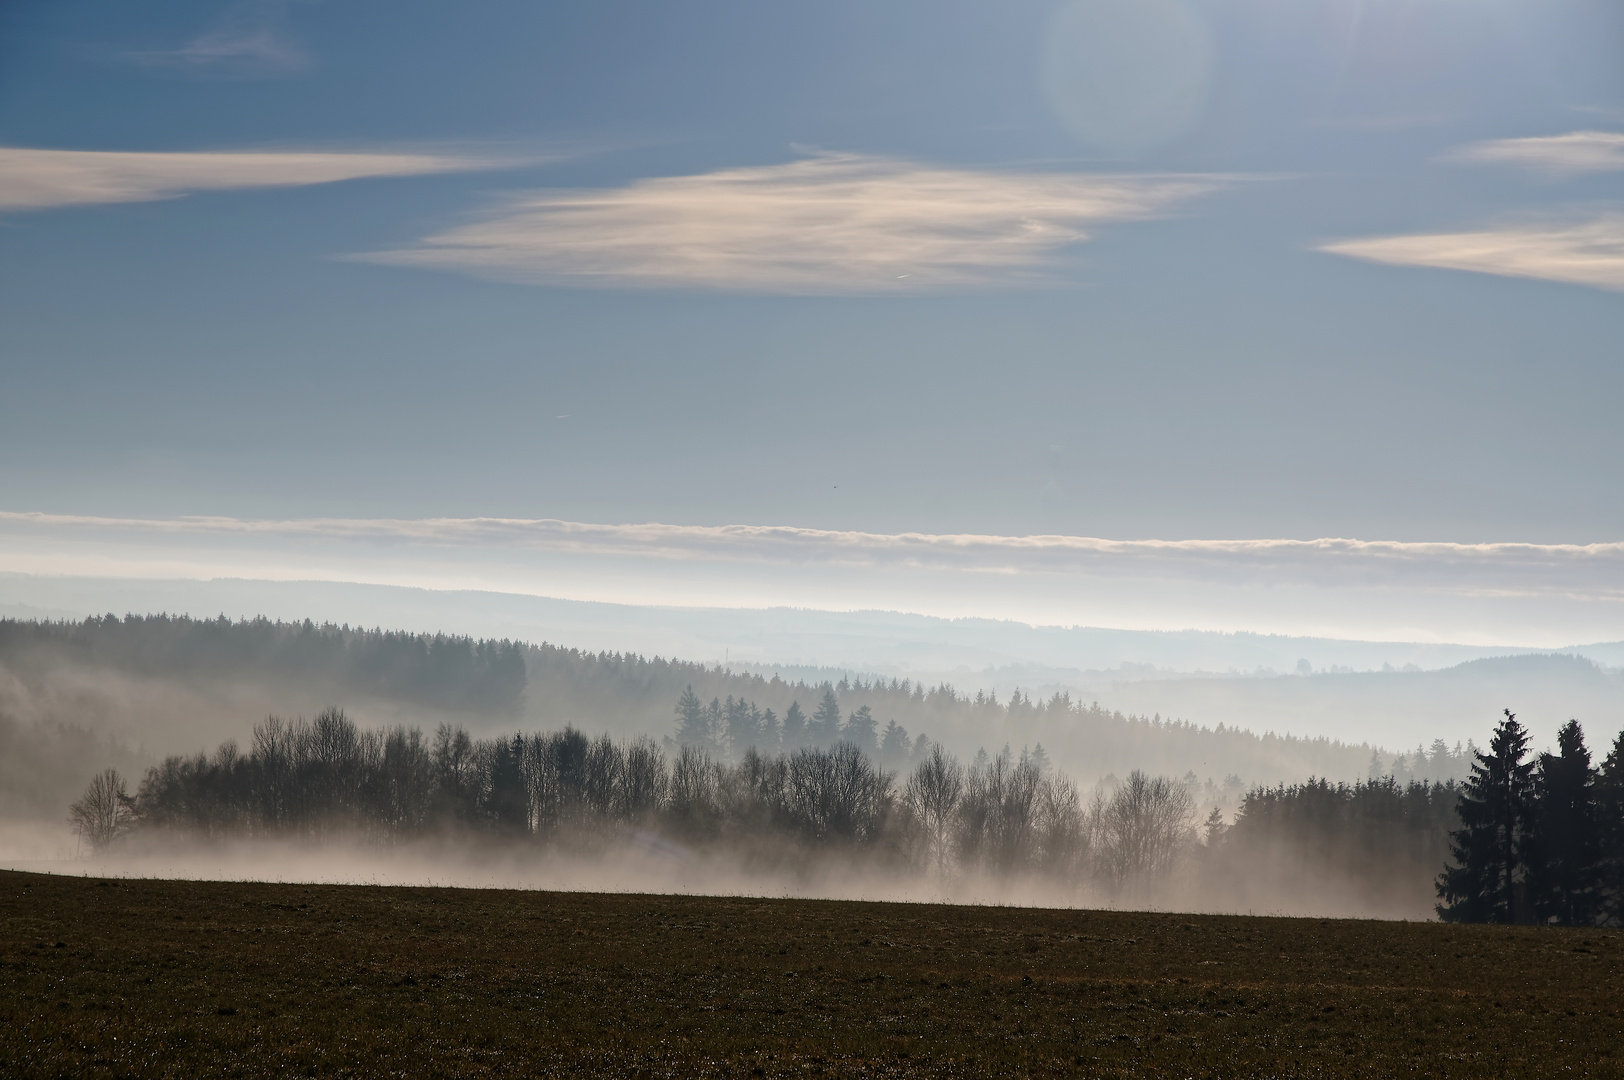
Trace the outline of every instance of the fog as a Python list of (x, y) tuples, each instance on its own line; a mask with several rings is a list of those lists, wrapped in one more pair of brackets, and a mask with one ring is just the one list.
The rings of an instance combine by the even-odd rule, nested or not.
[(387, 850), (362, 842), (337, 839), (320, 845), (283, 841), (153, 845), (105, 853), (85, 852), (65, 827), (0, 825), (0, 869), (81, 876), (293, 883), (812, 898), (908, 902), (1181, 911), (1185, 912), (1420, 920), (1433, 919), (1435, 867), (1412, 864), (1385, 868), (1378, 879), (1351, 871), (1329, 874), (1290, 869), (1300, 853), (1285, 849), (1229, 866), (1224, 881), (1202, 880), (1195, 857), (1170, 883), (1120, 896), (1097, 888), (1068, 886), (1033, 877), (976, 874), (945, 881), (926, 873), (831, 857), (807, 861), (804, 851), (776, 866), (764, 866), (750, 854), (724, 850), (695, 850), (649, 836), (630, 835), (596, 853), (523, 850), (500, 845), (470, 845), (464, 838), (414, 844)]
[[(1584, 662), (1517, 661), (1535, 649), (1415, 640), (1358, 641), (1271, 634), (1128, 630), (930, 617), (893, 612), (658, 607), (576, 601), (513, 594), (443, 591), (331, 582), (113, 580), (0, 574), (0, 615), (80, 619), (107, 611), (171, 611), (240, 619), (258, 616), (562, 644), (585, 651), (675, 657), (792, 683), (884, 678), (934, 686), (946, 682), (968, 697), (981, 690), (1007, 702), (1013, 691), (1044, 700), (1057, 691), (1125, 713), (1382, 747), (1395, 754), (1440, 737), (1452, 744), (1476, 736), (1506, 706), (1522, 711), (1542, 732), (1575, 715), (1594, 725), (1624, 723), (1624, 643), (1566, 644), (1559, 654)], [(527, 697), (524, 718), (530, 723), (568, 723), (622, 735), (664, 733), (668, 703), (608, 702), (601, 694), (576, 703), (560, 686)], [(260, 712), (307, 713), (333, 703), (379, 721), (387, 704), (339, 687), (326, 694), (303, 679), (280, 681), (268, 696), (256, 687), (207, 691), (242, 701), (239, 727)], [(1347, 768), (1325, 761), (1293, 762), (1290, 767), (1346, 778), (1365, 774), (1363, 757)], [(1259, 771), (1236, 763), (1223, 767), (1250, 779), (1294, 779), (1299, 773)], [(1005, 738), (1050, 740), (1059, 736), (1010, 731)], [(933, 737), (958, 740), (958, 734), (933, 722)], [(1126, 765), (1173, 769), (1177, 763), (1144, 760)], [(236, 675), (251, 685), (264, 679), (245, 669)], [(1081, 774), (1093, 766), (1080, 760), (1067, 763)], [(714, 694), (739, 693), (717, 681)], [(1202, 768), (1198, 759), (1176, 769)]]
[[(882, 768), (855, 743), (866, 735), (862, 712), (849, 718), (830, 747), (802, 738), (794, 750), (760, 753), (737, 708), (716, 719), (686, 694), (679, 742), (668, 754), (650, 740), (591, 739), (573, 729), (477, 740), (460, 727), (363, 729), (334, 709), (293, 723), (272, 717), (256, 725), (246, 750), (229, 740), (210, 752), (165, 758), (132, 789), (115, 769), (100, 771), (70, 811), (80, 841), (69, 857), (59, 829), (11, 830), (10, 865), (61, 872), (565, 889), (707, 892), (909, 900), (1424, 917), (1455, 815), (1455, 787), (1387, 779), (1348, 786), (1318, 782), (1245, 791), (1238, 810), (1225, 810), (1235, 792), (1136, 771), (1083, 788), (1039, 752), (979, 752), (968, 763), (922, 738), (895, 771)], [(839, 723), (829, 694), (808, 724)]]
[[(531, 645), (297, 624), (131, 617), (72, 624), (0, 623), (0, 863), (17, 868), (84, 874), (787, 896), (1429, 918), (1454, 813), (1454, 781), (1466, 775), (1468, 750), (1439, 741), (1415, 751), (1273, 735), (1126, 713), (1068, 697), (984, 694), (856, 675), (817, 685), (712, 665)], [(124, 778), (106, 789), (105, 832), (68, 829), (68, 808), (109, 767)], [(1447, 672), (1368, 675), (1382, 688), (1453, 677)], [(1311, 688), (1329, 675), (1245, 680), (1249, 684)], [(1612, 677), (1572, 657), (1517, 662), (1583, 666), (1596, 679)]]

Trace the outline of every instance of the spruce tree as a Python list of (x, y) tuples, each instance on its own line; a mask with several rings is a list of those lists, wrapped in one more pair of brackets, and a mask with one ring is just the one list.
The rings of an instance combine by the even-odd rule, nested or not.
[(490, 765), (490, 788), (486, 809), (491, 819), (499, 828), (514, 831), (525, 831), (528, 826), (528, 802), (522, 767), (524, 745), (522, 736), (516, 734), (511, 741), (497, 739)]
[(869, 706), (864, 705), (849, 716), (842, 734), (843, 740), (856, 746), (862, 753), (871, 758), (878, 755), (877, 723)]
[(809, 725), (809, 742), (815, 747), (830, 747), (839, 740), (841, 715), (838, 700), (834, 690), (825, 684), (823, 695)]
[(805, 744), (807, 733), (807, 721), (797, 700), (792, 702), (785, 714), (782, 727), (782, 748), (787, 753), (800, 748)]
[(1605, 925), (1624, 925), (1624, 731), (1620, 731), (1596, 778), (1594, 796), (1597, 819), (1597, 921)]
[(680, 697), (675, 709), (678, 719), (677, 741), (681, 745), (701, 747), (708, 747), (710, 740), (710, 733), (702, 704), (689, 683)]
[(1590, 754), (1584, 743), (1582, 729), (1576, 720), (1570, 720), (1558, 733), (1558, 754), (1541, 754), (1535, 785), (1535, 827), (1529, 854), (1529, 876), (1531, 897), (1535, 913), (1541, 920), (1573, 926), (1590, 924), (1594, 918), (1597, 898), (1598, 847), (1593, 774)]
[(1528, 916), (1523, 859), (1529, 840), (1533, 762), (1526, 761), (1528, 734), (1509, 710), (1495, 731), (1487, 753), (1476, 753), (1471, 776), (1464, 784), (1457, 808), (1463, 828), (1451, 833), (1451, 849), (1455, 865), (1446, 868), (1436, 884), (1441, 903), (1436, 908), (1442, 920), (1456, 922), (1514, 922)]

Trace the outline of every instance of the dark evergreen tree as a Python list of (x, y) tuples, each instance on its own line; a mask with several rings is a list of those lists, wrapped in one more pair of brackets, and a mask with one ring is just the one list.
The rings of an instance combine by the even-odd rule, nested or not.
[(1535, 826), (1529, 853), (1530, 891), (1534, 912), (1542, 920), (1571, 926), (1592, 924), (1597, 906), (1598, 839), (1591, 754), (1584, 744), (1582, 729), (1576, 720), (1571, 720), (1558, 731), (1558, 754), (1541, 754), (1535, 784)]
[(681, 745), (700, 747), (709, 747), (710, 735), (703, 705), (689, 684), (682, 693), (675, 708), (678, 719), (677, 742)]
[(1598, 827), (1597, 832), (1598, 857), (1597, 874), (1597, 921), (1605, 925), (1624, 926), (1624, 731), (1620, 731), (1595, 780), (1594, 799)]
[(907, 731), (893, 719), (888, 722), (881, 738), (879, 752), (880, 762), (883, 768), (899, 769), (908, 763), (911, 746)]
[(792, 701), (783, 718), (781, 743), (786, 753), (805, 746), (808, 734), (807, 720), (797, 701)]
[(820, 747), (829, 747), (839, 741), (841, 713), (837, 696), (833, 688), (825, 684), (823, 690), (822, 699), (809, 724), (808, 739), (810, 745)]
[(742, 756), (747, 749), (758, 745), (761, 734), (759, 709), (742, 698), (736, 700), (729, 695), (723, 709), (723, 727), (725, 731), (728, 750), (735, 756)]
[(500, 740), (495, 743), (490, 764), (490, 788), (485, 810), (492, 821), (502, 830), (516, 832), (529, 829), (528, 801), (521, 763), (524, 756), (524, 743), (521, 736), (515, 735), (512, 740)]
[(1451, 834), (1453, 863), (1438, 879), (1438, 913), (1446, 922), (1524, 922), (1531, 914), (1527, 901), (1524, 856), (1530, 844), (1533, 762), (1526, 761), (1528, 734), (1508, 709), (1495, 731), (1487, 753), (1477, 752), (1471, 776), (1463, 785), (1457, 809), (1463, 827)]
[(843, 740), (855, 745), (865, 756), (874, 757), (878, 752), (877, 723), (869, 706), (864, 705), (850, 715), (842, 732)]

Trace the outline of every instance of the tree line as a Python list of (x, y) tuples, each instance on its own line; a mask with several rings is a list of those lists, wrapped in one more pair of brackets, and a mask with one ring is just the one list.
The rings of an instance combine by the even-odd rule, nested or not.
[(1559, 729), (1557, 752), (1530, 756), (1528, 732), (1507, 709), (1486, 750), (1479, 753), (1459, 799), (1460, 827), (1451, 834), (1450, 863), (1437, 881), (1438, 915), (1446, 921), (1518, 923), (1538, 922), (1575, 926), (1624, 924), (1624, 731), (1620, 734), (1600, 767), (1595, 767), (1580, 724), (1574, 719)]
[(227, 741), (210, 754), (170, 757), (147, 771), (133, 795), (109, 769), (73, 808), (74, 824), (94, 846), (105, 846), (129, 831), (216, 840), (247, 837), (322, 840), (342, 836), (386, 844), (450, 832), (595, 851), (619, 837), (658, 836), (687, 845), (727, 845), (784, 866), (808, 850), (838, 853), (898, 872), (929, 874), (945, 882), (979, 874), (1000, 881), (1042, 879), (1079, 894), (1164, 901), (1180, 887), (1187, 902), (1208, 902), (1260, 854), (1295, 843), (1294, 867), (1381, 866), (1408, 851), (1435, 868), (1455, 821), (1452, 785), (1400, 784), (1391, 777), (1344, 786), (1317, 780), (1249, 791), (1232, 825), (1217, 809), (1200, 822), (1193, 776), (1182, 780), (1135, 771), (1085, 793), (1050, 761), (1041, 745), (1022, 751), (979, 752), (966, 763), (924, 736), (880, 730), (867, 709), (842, 710), (837, 695), (826, 693), (808, 716), (795, 701), (783, 716), (736, 699), (703, 704), (688, 687), (676, 702), (671, 740), (592, 738), (575, 729), (479, 739), (447, 723), (428, 736), (414, 727), (362, 729), (337, 709), (305, 721), (270, 718), (256, 726), (246, 751)]

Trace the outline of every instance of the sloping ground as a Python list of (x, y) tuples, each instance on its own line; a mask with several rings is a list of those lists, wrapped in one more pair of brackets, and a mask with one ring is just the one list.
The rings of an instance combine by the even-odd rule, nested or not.
[(839, 902), (81, 879), (0, 872), (0, 1074), (17, 1077), (267, 1075), (736, 1075), (1489, 1077), (1616, 1076), (1624, 1065), (1624, 934), (1617, 932)]

